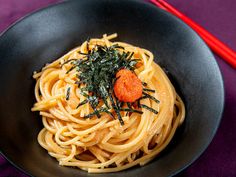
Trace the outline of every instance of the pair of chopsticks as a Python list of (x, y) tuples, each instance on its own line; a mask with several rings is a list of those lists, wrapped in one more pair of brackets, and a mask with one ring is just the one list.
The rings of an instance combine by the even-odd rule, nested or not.
[(236, 53), (235, 51), (231, 49), (222, 42), (215, 37), (202, 27), (192, 20), (186, 16), (164, 0), (150, 0), (150, 2), (162, 9), (171, 13), (179, 18), (187, 24), (194, 30), (197, 32), (213, 51), (221, 57), (233, 67), (236, 68)]

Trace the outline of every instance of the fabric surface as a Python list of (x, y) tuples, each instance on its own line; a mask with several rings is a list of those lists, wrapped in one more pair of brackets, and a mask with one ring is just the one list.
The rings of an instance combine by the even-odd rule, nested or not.
[[(223, 74), (225, 89), (225, 108), (222, 120), (219, 128), (212, 142), (202, 156), (189, 167), (178, 175), (178, 177), (201, 177), (205, 176), (210, 177), (236, 177), (236, 107), (236, 70), (231, 67), (219, 57), (215, 55), (217, 61)], [(201, 25), (233, 49), (236, 50), (236, 0), (190, 0), (166, 0), (171, 4)], [(17, 20), (29, 13), (36, 10), (47, 6), (51, 4), (59, 2), (59, 0), (0, 0), (0, 32), (4, 31), (7, 27)], [(0, 155), (0, 177), (28, 177), (13, 166)]]

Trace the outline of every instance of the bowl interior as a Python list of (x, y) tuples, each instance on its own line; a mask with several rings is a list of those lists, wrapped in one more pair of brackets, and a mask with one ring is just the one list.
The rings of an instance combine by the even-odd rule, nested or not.
[(121, 172), (109, 174), (109, 176), (121, 176), (125, 177), (136, 176), (157, 176), (162, 177), (175, 174), (179, 171), (193, 162), (206, 148), (212, 139), (219, 124), (223, 108), (224, 93), (222, 79), (219, 69), (213, 56), (202, 40), (188, 27), (171, 15), (145, 2), (137, 1), (116, 0), (112, 1), (102, 0), (98, 1), (89, 0), (87, 1), (68, 1), (52, 7), (47, 8), (25, 18), (7, 30), (0, 38), (0, 79), (1, 83), (0, 92), (0, 148), (2, 153), (12, 162), (29, 174), (36, 176), (54, 177), (59, 176), (89, 176), (104, 177), (104, 174), (90, 174), (74, 168), (60, 167), (55, 159), (51, 158), (47, 153), (37, 142), (37, 135), (42, 127), (41, 119), (37, 112), (33, 114), (30, 110), (34, 102), (34, 81), (32, 77), (33, 71), (37, 71), (46, 63), (53, 61), (84, 41), (89, 37), (100, 37), (105, 33), (109, 34), (117, 32), (119, 36), (117, 40), (127, 42), (147, 49), (153, 52), (157, 63), (167, 70), (174, 85), (183, 98), (186, 105), (187, 114), (185, 123), (178, 131), (171, 143), (158, 157), (144, 167), (136, 167)]

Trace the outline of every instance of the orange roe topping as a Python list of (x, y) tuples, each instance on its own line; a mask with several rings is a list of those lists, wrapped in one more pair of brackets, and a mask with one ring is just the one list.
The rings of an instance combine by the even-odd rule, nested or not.
[(125, 102), (133, 102), (140, 98), (142, 95), (142, 83), (141, 81), (134, 73), (127, 69), (122, 69), (116, 73), (116, 78), (118, 78), (115, 83), (114, 85), (114, 89), (115, 95), (120, 101)]

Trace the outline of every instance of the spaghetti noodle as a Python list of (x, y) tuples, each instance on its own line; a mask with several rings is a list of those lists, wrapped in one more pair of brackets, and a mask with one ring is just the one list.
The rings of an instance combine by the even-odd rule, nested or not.
[[(39, 111), (41, 116), (44, 127), (40, 132), (38, 136), (38, 142), (50, 155), (58, 160), (60, 165), (77, 167), (90, 173), (101, 173), (121, 171), (136, 165), (144, 165), (150, 161), (166, 147), (172, 138), (177, 128), (183, 121), (185, 117), (185, 108), (183, 103), (166, 75), (160, 67), (153, 61), (154, 57), (150, 51), (121, 42), (111, 42), (110, 40), (116, 37), (117, 33), (108, 36), (104, 34), (102, 39), (90, 39), (60, 58), (42, 68), (40, 72), (34, 73), (33, 78), (36, 79), (35, 92), (36, 101), (31, 111)], [(98, 46), (104, 46), (108, 48), (112, 46), (117, 46), (118, 53), (127, 52), (131, 60), (136, 58), (140, 61), (134, 65), (133, 71), (137, 76), (146, 86), (144, 90), (149, 92), (138, 100), (141, 107), (137, 104), (126, 103), (120, 106), (120, 110), (128, 110), (127, 105), (132, 108), (132, 111), (122, 111), (115, 114), (117, 110), (111, 107), (112, 102), (107, 98), (107, 109), (103, 112), (96, 112), (96, 107), (92, 107), (89, 102), (82, 102), (87, 99), (85, 93), (90, 94), (89, 91), (81, 92), (86, 85), (78, 80), (80, 72), (74, 67), (73, 63), (84, 60), (88, 60), (88, 53)], [(100, 108), (105, 106), (105, 102), (100, 98), (96, 105)], [(114, 92), (111, 97), (115, 97)], [(115, 100), (116, 103), (120, 100)]]

